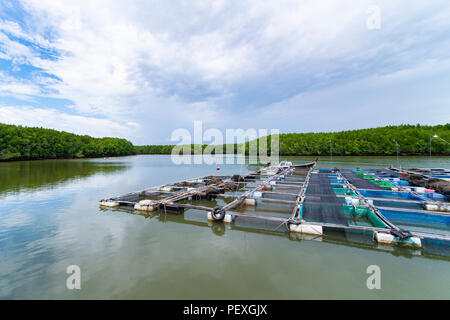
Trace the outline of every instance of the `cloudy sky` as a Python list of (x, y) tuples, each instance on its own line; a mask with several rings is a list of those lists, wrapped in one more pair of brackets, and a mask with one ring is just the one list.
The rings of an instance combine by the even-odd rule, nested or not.
[[(450, 5), (447, 0), (421, 1), (345, 1), (326, 0), (266, 1), (200, 1), (188, 0), (154, 1), (36, 0), (16, 1), (0, 0), (0, 122), (53, 128), (82, 134), (124, 137), (137, 144), (168, 144), (173, 129), (182, 128), (192, 130), (194, 120), (203, 120), (204, 128), (276, 128), (283, 132), (331, 131), (407, 123), (436, 124), (450, 122)], [(376, 18), (373, 4), (380, 10), (379, 29), (373, 22)]]

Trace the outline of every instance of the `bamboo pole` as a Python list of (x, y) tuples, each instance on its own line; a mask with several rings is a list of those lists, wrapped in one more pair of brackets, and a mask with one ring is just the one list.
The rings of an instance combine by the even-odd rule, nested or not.
[(301, 207), (303, 204), (305, 197), (306, 190), (309, 184), (310, 177), (313, 169), (314, 169), (315, 165), (315, 163), (308, 171), (305, 180), (305, 182), (298, 195), (297, 195), (295, 208), (294, 206), (291, 216), (291, 219), (295, 219), (298, 211), (299, 206)]

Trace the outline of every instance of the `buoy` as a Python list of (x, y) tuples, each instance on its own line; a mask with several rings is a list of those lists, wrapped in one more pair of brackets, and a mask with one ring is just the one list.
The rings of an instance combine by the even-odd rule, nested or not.
[(426, 210), (433, 211), (437, 211), (439, 210), (439, 206), (437, 204), (429, 203), (424, 203), (424, 209)]
[(143, 200), (139, 201), (139, 205), (143, 206), (147, 206), (155, 204), (154, 203), (154, 201), (150, 200), (146, 199), (148, 200)]
[(119, 202), (111, 201), (101, 201), (100, 204), (100, 206), (107, 207), (116, 207), (120, 205)]
[(233, 222), (233, 216), (230, 214), (226, 214), (223, 221), (227, 223), (229, 223)]
[(211, 212), (208, 212), (207, 215), (207, 220), (210, 221), (222, 221), (226, 223), (232, 223), (234, 220), (233, 216), (230, 214), (225, 214), (222, 220), (215, 220), (213, 217)]
[(140, 211), (148, 211), (150, 212), (155, 210), (155, 207), (152, 205), (141, 205), (140, 203), (136, 203), (134, 207), (135, 210)]
[(220, 171), (220, 167), (217, 167), (216, 171), (217, 170), (218, 173)]
[(351, 206), (352, 204), (352, 198), (350, 197), (345, 197), (345, 203), (347, 206)]
[(294, 224), (290, 224), (289, 227), (290, 231), (300, 233), (314, 235), (323, 235), (323, 233), (322, 226), (318, 225), (312, 225), (300, 224), (296, 225)]
[(256, 200), (254, 199), (245, 199), (244, 202), (245, 204), (251, 206), (255, 206), (256, 204)]
[(416, 248), (420, 248), (423, 246), (419, 237), (409, 237), (405, 239), (400, 239), (397, 237), (393, 236), (393, 235), (382, 232), (376, 232), (375, 230), (374, 234), (374, 238), (378, 243), (394, 245), (406, 246)]

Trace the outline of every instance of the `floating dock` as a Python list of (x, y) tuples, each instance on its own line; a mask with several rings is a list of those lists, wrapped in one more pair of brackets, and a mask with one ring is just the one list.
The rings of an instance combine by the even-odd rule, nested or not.
[[(285, 233), (305, 239), (317, 239), (338, 233), (343, 234), (350, 241), (359, 238), (366, 242), (368, 238), (379, 247), (390, 246), (400, 246), (439, 255), (450, 253), (450, 204), (448, 195), (439, 193), (435, 189), (445, 191), (450, 172), (444, 169), (419, 169), (401, 170), (396, 168), (374, 169), (318, 169), (315, 162), (303, 165), (284, 165), (267, 170), (263, 169), (243, 175), (209, 175), (162, 185), (101, 200), (100, 206), (108, 208), (125, 208), (145, 214), (170, 214), (197, 215), (203, 211), (203, 221), (212, 227), (224, 225), (264, 230), (268, 232)], [(426, 187), (431, 185), (437, 186), (434, 190)], [(270, 172), (270, 176), (265, 176), (263, 172)]]

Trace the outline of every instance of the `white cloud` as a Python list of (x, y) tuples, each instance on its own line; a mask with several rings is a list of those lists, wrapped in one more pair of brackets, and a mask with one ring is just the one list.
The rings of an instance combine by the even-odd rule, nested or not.
[(26, 46), (16, 41), (11, 40), (2, 32), (0, 32), (0, 48), (2, 49), (0, 52), (0, 57), (7, 60), (18, 59), (22, 59), (22, 62), (26, 62), (26, 60), (31, 60), (33, 57), (31, 50)]
[(36, 84), (29, 80), (20, 80), (7, 74), (4, 72), (0, 71), (0, 96), (12, 96), (20, 99), (29, 101), (33, 101), (33, 96), (37, 96), (42, 95), (40, 86)]
[(42, 47), (46, 48), (50, 47), (50, 44), (48, 40), (44, 39), (41, 35), (37, 34), (29, 34), (23, 31), (19, 24), (18, 23), (13, 21), (3, 20), (0, 24), (0, 30), (7, 34), (13, 35), (15, 37), (23, 39), (36, 44)]
[[(387, 74), (374, 76), (325, 89), (306, 92), (265, 107), (257, 119), (263, 126), (272, 124), (280, 128), (284, 126), (285, 131), (291, 132), (322, 131), (336, 131), (344, 129), (357, 129), (378, 126), (422, 123), (435, 124), (450, 123), (450, 97), (446, 89), (450, 87), (450, 60), (442, 61), (429, 60), (424, 62), (416, 67)], [(440, 79), (438, 83), (433, 80)], [(382, 92), (383, 96), (378, 95)], [(295, 119), (294, 123), (291, 119)]]
[[(117, 125), (111, 135), (132, 137), (136, 143), (166, 143), (171, 131), (179, 127), (190, 127), (194, 119), (203, 119), (206, 124), (220, 128), (240, 126), (258, 127), (262, 120), (258, 113), (273, 110), (274, 114), (292, 106), (300, 97), (326, 96), (331, 92), (341, 92), (339, 88), (359, 83), (357, 92), (376, 89), (381, 104), (387, 109), (395, 107), (387, 86), (374, 87), (375, 75), (395, 74), (399, 71), (413, 69), (426, 59), (445, 60), (450, 48), (450, 43), (445, 37), (450, 29), (450, 11), (445, 1), (428, 2), (418, 1), (376, 1), (382, 11), (381, 30), (369, 31), (366, 27), (366, 9), (374, 1), (255, 1), (186, 1), (154, 2), (136, 0), (127, 2), (26, 0), (21, 2), (33, 19), (19, 22), (0, 20), (0, 58), (35, 66), (57, 77), (60, 81), (35, 76), (30, 82), (14, 79), (1, 83), (0, 94), (30, 96), (39, 95), (70, 100), (75, 111), (84, 119), (102, 119)], [(411, 122), (419, 122), (425, 119), (422, 106), (431, 100), (424, 94), (416, 103)], [(335, 123), (332, 107), (324, 103), (321, 118), (312, 122)], [(366, 122), (368, 126), (390, 121), (388, 116), (381, 114)], [(58, 52), (58, 59), (47, 59), (38, 48)], [(353, 124), (352, 116), (338, 120), (341, 130)], [(311, 113), (308, 105), (299, 103), (299, 115)], [(284, 128), (275, 116), (265, 126)], [(343, 105), (348, 97), (333, 95), (336, 105)], [(67, 123), (67, 131), (92, 129)], [(286, 128), (295, 128), (295, 119), (286, 116)], [(34, 43), (37, 49), (14, 40), (11, 36)], [(404, 77), (397, 87), (408, 85), (408, 78)], [(17, 123), (24, 122), (16, 116)], [(420, 88), (420, 80), (414, 84)]]

